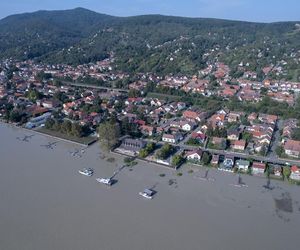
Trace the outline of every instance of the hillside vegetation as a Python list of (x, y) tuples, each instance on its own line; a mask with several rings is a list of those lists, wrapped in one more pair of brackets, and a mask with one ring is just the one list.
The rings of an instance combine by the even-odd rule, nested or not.
[(223, 61), (234, 69), (242, 62), (248, 64), (250, 70), (259, 72), (262, 68), (268, 65), (274, 65), (283, 60), (287, 63), (287, 79), (294, 79), (300, 76), (299, 67), (300, 35), (299, 24), (292, 22), (272, 23), (268, 24), (198, 18), (189, 18), (153, 15), (129, 17), (116, 17), (100, 14), (81, 8), (71, 10), (61, 11), (40, 11), (33, 13), (14, 15), (0, 20), (0, 54), (2, 58), (34, 59), (40, 61), (52, 63), (65, 63), (74, 65), (96, 61), (114, 55), (116, 69), (128, 72), (153, 72), (159, 74), (193, 74), (202, 68), (206, 67), (208, 62)]

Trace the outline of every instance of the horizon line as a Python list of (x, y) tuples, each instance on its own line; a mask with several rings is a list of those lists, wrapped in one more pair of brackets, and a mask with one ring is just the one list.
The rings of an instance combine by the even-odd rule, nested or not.
[(114, 15), (100, 12), (83, 7), (73, 7), (75, 8), (59, 9), (40, 9), (32, 11), (25, 12), (13, 13), (3, 17), (0, 17), (0, 21), (12, 16), (27, 14), (31, 14), (39, 12), (53, 12), (58, 11), (56, 12), (62, 11), (60, 12), (66, 11), (70, 11), (78, 9), (82, 9), (85, 10), (99, 14), (105, 15), (118, 18), (126, 18), (144, 16), (154, 16), (175, 17), (180, 18), (201, 19), (207, 19), (220, 20), (238, 22), (256, 23), (261, 24), (283, 23), (296, 22), (300, 22), (300, 20), (292, 20), (264, 21), (251, 21), (247, 20), (235, 19), (212, 17), (189, 16), (184, 16), (168, 14), (154, 13), (143, 14), (131, 15)]

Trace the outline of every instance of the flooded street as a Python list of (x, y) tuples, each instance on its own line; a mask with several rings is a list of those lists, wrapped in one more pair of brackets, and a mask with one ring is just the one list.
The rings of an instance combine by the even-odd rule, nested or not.
[[(59, 249), (70, 250), (114, 250), (119, 249), (128, 250), (155, 249), (190, 250), (209, 249), (236, 250), (241, 249), (288, 250), (297, 249), (300, 243), (298, 230), (300, 223), (300, 188), (283, 182), (271, 181), (272, 190), (264, 188), (267, 179), (248, 176), (242, 176), (242, 182), (237, 175), (211, 170), (207, 173), (205, 168), (190, 174), (186, 169), (181, 169), (183, 176), (178, 176), (171, 170), (145, 163), (140, 163), (131, 169), (125, 168), (118, 171), (123, 162), (118, 156), (101, 153), (97, 144), (85, 149), (77, 145), (59, 141), (23, 130), (0, 124), (0, 199), (0, 250), (48, 250)], [(110, 187), (105, 186), (97, 182), (95, 178), (112, 176), (117, 171), (116, 184)], [(139, 196), (138, 192), (153, 186), (156, 192), (153, 200), (146, 200)], [(94, 168), (95, 174), (91, 177), (80, 175), (77, 171), (83, 168)], [(245, 185), (241, 187), (233, 186), (239, 181)], [(34, 135), (23, 140), (26, 135)]]

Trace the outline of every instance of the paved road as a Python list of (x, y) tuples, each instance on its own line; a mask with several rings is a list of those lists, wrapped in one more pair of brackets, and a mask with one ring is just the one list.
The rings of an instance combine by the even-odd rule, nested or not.
[(277, 146), (280, 145), (280, 141), (281, 137), (280, 130), (284, 128), (283, 127), (284, 121), (282, 120), (278, 120), (277, 125), (276, 123), (275, 131), (272, 137), (272, 141), (270, 147), (270, 148), (267, 155), (269, 157), (275, 158), (277, 157), (276, 150)]
[(63, 81), (62, 82), (63, 84), (73, 86), (79, 87), (90, 88), (106, 90), (114, 91), (119, 92), (129, 92), (129, 90), (125, 89), (114, 88), (99, 86), (86, 84), (73, 82)]
[[(281, 129), (282, 125), (282, 121), (278, 121), (278, 129), (275, 134), (275, 139), (272, 143), (270, 152), (267, 157), (255, 155), (250, 155), (246, 153), (242, 153), (234, 152), (223, 150), (218, 150), (201, 147), (192, 146), (186, 145), (182, 142), (178, 145), (173, 145), (176, 146), (180, 146), (181, 149), (187, 149), (192, 150), (198, 148), (202, 149), (203, 151), (207, 151), (213, 154), (229, 155), (238, 158), (248, 159), (252, 159), (257, 161), (261, 161), (275, 164), (286, 165), (296, 165), (300, 164), (300, 161), (296, 160), (285, 159), (281, 159), (277, 158), (275, 151), (275, 150), (280, 138), (280, 135), (279, 130)], [(63, 81), (64, 84), (73, 86), (90, 88), (107, 90), (121, 92), (127, 92), (130, 90), (122, 89), (105, 87), (86, 84), (78, 83)], [(158, 144), (164, 144), (164, 142), (158, 142)]]
[[(288, 165), (293, 165), (300, 164), (300, 162), (299, 160), (281, 159), (273, 157), (267, 157), (256, 155), (250, 155), (246, 153), (241, 153), (223, 150), (218, 150), (206, 148), (207, 149), (201, 148), (203, 151), (207, 151), (213, 154), (229, 155), (237, 158), (250, 159), (258, 161), (266, 162), (270, 163), (283, 165), (287, 165), (286, 163), (290, 164)], [(186, 145), (183, 146), (187, 149), (195, 149), (195, 147)]]

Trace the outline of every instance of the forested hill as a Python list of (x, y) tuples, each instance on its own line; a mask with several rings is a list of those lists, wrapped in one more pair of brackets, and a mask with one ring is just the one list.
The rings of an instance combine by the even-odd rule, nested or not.
[(80, 8), (76, 9), (63, 11), (40, 11), (32, 13), (13, 15), (0, 20), (0, 47), (1, 57), (4, 57), (33, 58), (39, 57), (54, 53), (61, 49), (66, 48), (79, 43), (83, 39), (88, 37), (106, 22), (114, 18), (106, 15), (102, 15), (91, 11)]
[(240, 62), (248, 62), (253, 71), (270, 64), (277, 64), (279, 59), (287, 61), (291, 68), (299, 68), (295, 59), (300, 50), (300, 26), (295, 22), (270, 23), (270, 24), (198, 18), (189, 18), (154, 15), (127, 17), (116, 17), (100, 14), (81, 8), (71, 10), (61, 11), (41, 11), (10, 16), (0, 20), (0, 56), (4, 58), (13, 57), (21, 59), (34, 59), (54, 63), (80, 64), (103, 59), (113, 54), (117, 57), (115, 62), (118, 69), (131, 72), (182, 73), (192, 74), (201, 68), (205, 67), (207, 62), (218, 59), (236, 68)]

